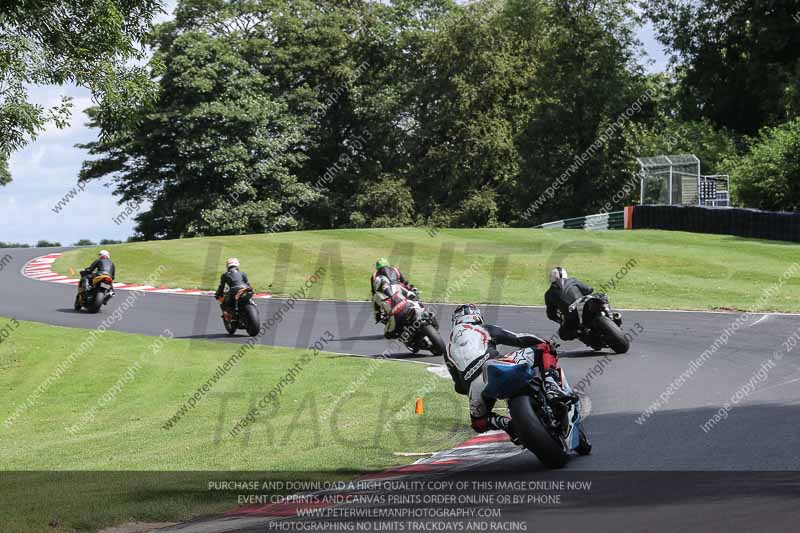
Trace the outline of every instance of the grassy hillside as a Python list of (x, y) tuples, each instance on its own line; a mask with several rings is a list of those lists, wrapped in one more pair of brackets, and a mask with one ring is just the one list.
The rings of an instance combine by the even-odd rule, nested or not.
[[(165, 286), (188, 288), (214, 288), (227, 256), (237, 256), (256, 288), (287, 296), (301, 287), (305, 279), (321, 266), (327, 270), (322, 280), (305, 296), (339, 299), (367, 299), (368, 281), (376, 257), (387, 256), (422, 289), (422, 299), (430, 301), (542, 304), (549, 268), (558, 264), (597, 287), (604, 286), (616, 306), (636, 308), (711, 309), (744, 309), (753, 306), (766, 288), (775, 283), (793, 262), (800, 262), (800, 248), (795, 244), (725, 236), (651, 230), (595, 232), (568, 230), (498, 229), (442, 230), (432, 236), (426, 230), (404, 229), (318, 231), (193, 239), (127, 244), (110, 247), (121, 281), (141, 281), (163, 264), (167, 267), (162, 279)], [(795, 275), (764, 305), (763, 310), (800, 311), (800, 275)], [(97, 249), (84, 249), (66, 254), (55, 263), (56, 270), (63, 273), (83, 267), (92, 260)]]
[[(210, 478), (231, 479), (232, 471), (268, 472), (289, 480), (305, 476), (342, 478), (408, 461), (394, 452), (427, 452), (447, 448), (465, 440), (470, 433), (465, 400), (454, 393), (450, 381), (435, 376), (419, 365), (319, 353), (283, 386), (276, 409), (268, 407), (255, 423), (234, 437), (229, 432), (252, 406), (277, 386), (306, 351), (255, 346), (168, 430), (163, 426), (238, 348), (238, 344), (166, 339), (110, 332), (101, 334), (75, 358), (68, 357), (89, 337), (90, 331), (0, 319), (0, 325), (11, 331), (0, 347), (0, 470), (32, 472), (0, 475), (4, 504), (0, 506), (2, 531), (45, 531), (51, 519), (68, 531), (123, 522), (132, 517), (139, 520), (169, 520), (236, 508), (236, 495), (224, 498), (206, 488)], [(52, 476), (32, 471), (92, 471), (96, 473), (64, 474), (61, 482), (52, 483)], [(180, 474), (115, 474), (111, 471), (184, 471)], [(415, 397), (425, 398), (425, 415), (413, 415)], [(61, 364), (63, 376), (48, 379)], [(20, 411), (30, 397), (35, 401)]]

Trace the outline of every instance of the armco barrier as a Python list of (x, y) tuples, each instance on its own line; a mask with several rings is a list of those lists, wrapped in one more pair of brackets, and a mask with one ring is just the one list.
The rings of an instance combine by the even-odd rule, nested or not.
[(573, 229), (596, 230), (625, 229), (623, 210), (618, 212), (614, 212), (602, 214), (590, 215), (583, 217), (572, 218), (543, 224), (535, 227), (545, 229)]
[(633, 207), (632, 229), (657, 229), (716, 234), (725, 234), (745, 237), (800, 242), (800, 212), (775, 212), (738, 208), (721, 208), (690, 206), (677, 206), (645, 205)]

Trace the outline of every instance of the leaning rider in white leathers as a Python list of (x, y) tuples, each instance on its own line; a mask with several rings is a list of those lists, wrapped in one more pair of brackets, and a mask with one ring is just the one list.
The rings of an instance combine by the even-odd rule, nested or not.
[(518, 334), (494, 325), (484, 324), (480, 309), (471, 303), (457, 307), (452, 318), (452, 326), (446, 357), (447, 366), (455, 382), (455, 390), (462, 394), (468, 395), (472, 428), (479, 433), (491, 430), (505, 430), (514, 441), (516, 437), (510, 417), (498, 415), (492, 412), (495, 399), (484, 396), (483, 392), (486, 386), (483, 370), (485, 363), (491, 359), (503, 357), (497, 350), (497, 345), (506, 345), (523, 349), (504, 356), (512, 358), (516, 363), (529, 362), (539, 367), (540, 372), (545, 376), (544, 383), (546, 395), (549, 401), (571, 399), (572, 395), (565, 392), (561, 386), (561, 379), (554, 347), (544, 340), (532, 334)]

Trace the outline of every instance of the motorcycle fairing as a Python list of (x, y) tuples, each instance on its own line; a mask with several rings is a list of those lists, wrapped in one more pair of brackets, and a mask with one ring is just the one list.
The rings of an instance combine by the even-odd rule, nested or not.
[(584, 307), (588, 301), (592, 298), (592, 295), (587, 295), (580, 298), (571, 304), (568, 309), (568, 313), (577, 312), (578, 321), (582, 326), (583, 322), (583, 315)]
[(486, 396), (497, 399), (508, 399), (527, 385), (535, 375), (535, 371), (528, 363), (522, 363), (518, 364), (508, 360), (498, 359), (487, 361), (483, 369), (485, 379), (487, 384), (483, 392)]
[[(569, 421), (569, 430), (564, 440), (569, 450), (573, 450), (579, 446), (580, 440), (580, 431), (582, 419), (580, 415), (581, 411), (581, 402), (579, 400), (570, 405), (567, 413), (567, 417)], [(565, 391), (570, 392), (573, 390), (569, 384), (563, 369), (559, 369), (561, 380), (561, 384)]]

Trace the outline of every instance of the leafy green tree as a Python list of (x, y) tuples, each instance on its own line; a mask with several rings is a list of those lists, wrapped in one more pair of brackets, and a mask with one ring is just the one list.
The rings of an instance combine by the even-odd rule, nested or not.
[(149, 211), (137, 215), (138, 231), (147, 238), (263, 232), (286, 216), (290, 205), (302, 202), (312, 205), (318, 195), (309, 187), (299, 182), (290, 171), (305, 158), (297, 149), (303, 138), (303, 124), (288, 111), (287, 102), (270, 94), (272, 80), (254, 70), (241, 53), (246, 36), (233, 34), (217, 37), (201, 31), (179, 31), (174, 25), (166, 25), (158, 37), (163, 44), (158, 59), (163, 61), (166, 69), (159, 81), (160, 92), (157, 109), (141, 108), (134, 127), (127, 129), (124, 122), (105, 122), (102, 116), (92, 111), (94, 122), (110, 134), (108, 139), (86, 145), (91, 154), (107, 156), (85, 163), (81, 173), (82, 181), (113, 175), (121, 202), (149, 200), (153, 204)]
[(97, 244), (89, 239), (80, 239), (80, 240), (73, 244), (73, 246), (93, 246)]
[(741, 156), (731, 158), (724, 163), (731, 176), (731, 183), (734, 199), (737, 204), (749, 207), (770, 210), (800, 211), (800, 118), (776, 127), (763, 129), (749, 144), (749, 151)]
[(392, 227), (413, 225), (415, 209), (412, 193), (405, 181), (392, 176), (383, 176), (378, 181), (365, 184), (361, 193), (357, 195), (354, 204), (355, 208), (350, 217), (350, 225), (357, 227)]
[(497, 12), (502, 2), (483, 1), (452, 11), (440, 21), (439, 31), (432, 32), (423, 47), (420, 64), (416, 66), (417, 82), (414, 88), (413, 114), (409, 121), (414, 136), (408, 144), (411, 154), (410, 183), (423, 213), (429, 215), (438, 209), (456, 210), (476, 190), (501, 187), (514, 179), (519, 173), (520, 158), (514, 141), (529, 106), (521, 97), (522, 90), (532, 81), (533, 61), (527, 57), (526, 43), (518, 41), (515, 33), (501, 30)]
[(36, 243), (35, 247), (57, 247), (61, 246), (61, 242), (53, 242), (45, 240), (40, 240)]
[[(638, 46), (632, 31), (634, 14), (623, 0), (607, 0), (595, 3), (573, 2), (532, 2), (520, 0), (486, 0), (465, 5), (444, 17), (424, 48), (412, 124), (414, 134), (409, 182), (423, 213), (439, 221), (470, 224), (469, 218), (458, 215), (465, 202), (478, 191), (494, 190), (498, 223), (530, 225), (538, 221), (587, 213), (602, 206), (625, 182), (633, 170), (633, 160), (623, 135), (624, 127), (633, 120), (652, 120), (654, 104), (641, 97), (647, 93), (648, 83), (636, 61)], [(560, 187), (559, 194), (532, 211), (531, 205), (584, 153), (587, 157)], [(643, 102), (619, 128), (613, 124), (634, 102)], [(604, 141), (587, 152), (602, 134)]]
[(106, 245), (119, 244), (123, 242), (119, 240), (109, 239), (101, 239), (99, 243), (101, 245)]
[[(539, 40), (535, 29), (528, 33), (525, 17), (519, 20), (519, 32), (537, 48), (536, 80), (523, 95), (536, 104), (518, 139), (518, 148), (522, 157), (521, 174), (508, 195), (517, 200), (517, 223), (527, 224), (598, 212), (635, 173), (634, 156), (623, 132), (634, 123), (650, 121), (655, 113), (652, 86), (637, 63), (638, 44), (633, 33), (634, 14), (626, 1), (606, 0), (597, 2), (554, 2), (538, 16), (525, 2), (510, 2), (517, 13), (530, 13), (529, 18), (536, 17), (547, 36)], [(543, 196), (546, 191), (556, 191), (552, 196)]]
[(67, 98), (49, 108), (32, 103), (28, 96), (28, 87), (33, 84), (58, 84), (72, 83), (89, 88), (106, 112), (121, 113), (130, 103), (148, 100), (153, 95), (152, 85), (142, 68), (127, 66), (128, 61), (142, 57), (142, 50), (138, 47), (156, 14), (161, 12), (162, 0), (100, 0), (89, 2), (81, 0), (22, 0), (5, 3), (0, 9), (0, 186), (11, 180), (7, 165), (8, 156), (32, 140), (52, 121), (61, 129), (69, 123), (71, 101)]
[(800, 113), (800, 32), (795, 18), (800, 9), (798, 2), (781, 0), (665, 0), (641, 3), (655, 26), (659, 40), (670, 50), (679, 82), (680, 110), (684, 118), (695, 120), (706, 117), (715, 124), (741, 133), (752, 134), (765, 125), (776, 125)]
[[(96, 158), (85, 163), (82, 180), (111, 178), (121, 202), (149, 200), (152, 210), (137, 215), (137, 238), (241, 233), (287, 229), (420, 224), (449, 225), (530, 225), (543, 219), (581, 214), (603, 205), (626, 181), (633, 169), (634, 143), (613, 122), (653, 85), (636, 64), (637, 45), (632, 33), (632, 13), (624, 0), (602, 0), (593, 3), (515, 0), (481, 0), (463, 6), (449, 0), (397, 0), (387, 3), (329, 0), (273, 0), (262, 2), (209, 0), (181, 0), (174, 20), (159, 26), (150, 41), (155, 51), (153, 78), (159, 89), (156, 104), (134, 106), (127, 114), (91, 110), (92, 121), (103, 130), (103, 138), (86, 146)], [(528, 207), (602, 134), (605, 139), (563, 186), (558, 196), (530, 216)], [(651, 124), (645, 139), (658, 136), (656, 101), (647, 101), (625, 122)], [(379, 195), (396, 195), (397, 206)], [(390, 213), (375, 210), (387, 204)]]
[(457, 211), (457, 215), (455, 221), (458, 226), (475, 228), (478, 227), (495, 227), (499, 225), (498, 220), (498, 209), (495, 190), (489, 189), (485, 189), (471, 193), (465, 200), (462, 207)]

